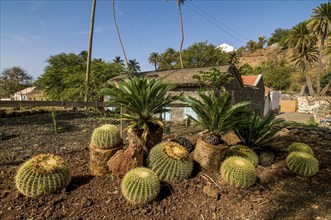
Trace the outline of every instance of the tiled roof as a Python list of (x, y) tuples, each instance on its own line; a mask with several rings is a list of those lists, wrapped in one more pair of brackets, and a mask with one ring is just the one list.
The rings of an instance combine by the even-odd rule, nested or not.
[(246, 85), (255, 86), (256, 78), (257, 80), (258, 75), (252, 75), (248, 76), (241, 76), (242, 80), (243, 80), (243, 84)]

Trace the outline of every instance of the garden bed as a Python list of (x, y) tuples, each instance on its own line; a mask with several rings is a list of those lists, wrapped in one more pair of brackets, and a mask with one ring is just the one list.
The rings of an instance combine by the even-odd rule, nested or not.
[[(156, 201), (141, 207), (131, 205), (121, 196), (120, 182), (111, 176), (97, 177), (90, 176), (88, 167), (89, 155), (88, 147), (93, 129), (111, 120), (97, 118), (92, 114), (63, 112), (58, 114), (57, 118), (61, 133), (55, 134), (52, 127), (52, 119), (50, 114), (39, 114), (20, 117), (0, 118), (0, 130), (5, 131), (7, 139), (0, 141), (0, 219), (167, 219), (331, 219), (331, 171), (331, 140), (317, 140), (307, 136), (294, 135), (290, 133), (286, 136), (278, 137), (273, 146), (276, 151), (276, 161), (272, 166), (266, 167), (258, 166), (257, 170), (259, 178), (258, 183), (248, 189), (238, 189), (230, 187), (221, 179), (219, 175), (201, 170), (196, 166), (193, 177), (182, 182), (166, 185), (162, 184), (161, 192)], [(14, 182), (14, 177), (18, 166), (31, 157), (41, 153), (54, 153), (63, 157), (71, 166), (73, 173), (72, 181), (66, 189), (57, 194), (36, 198), (26, 198), (18, 194)], [(284, 161), (287, 154), (285, 150), (288, 145), (295, 141), (304, 142), (312, 147), (320, 164), (320, 170), (316, 176), (307, 178), (297, 176), (288, 170)], [(170, 126), (170, 133), (164, 135), (164, 140), (181, 135), (193, 141), (197, 139), (198, 128), (191, 127), (187, 128), (183, 125), (178, 124)], [(230, 135), (227, 141), (235, 141)]]

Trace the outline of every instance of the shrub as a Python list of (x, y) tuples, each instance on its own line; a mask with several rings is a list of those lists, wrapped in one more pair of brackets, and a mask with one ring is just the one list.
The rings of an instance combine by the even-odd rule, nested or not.
[(296, 151), (303, 152), (313, 155), (314, 155), (314, 153), (312, 149), (306, 144), (299, 142), (294, 142), (296, 143), (292, 143), (288, 148), (289, 153)]
[(254, 167), (258, 165), (259, 161), (259, 159), (257, 155), (253, 150), (246, 146), (242, 145), (236, 145), (231, 147), (230, 147), (228, 151), (226, 152), (225, 157), (227, 158), (233, 156), (239, 156), (244, 158), (251, 162), (254, 166)]
[(318, 172), (319, 168), (318, 160), (312, 155), (304, 152), (294, 151), (288, 155), (286, 159), (286, 163), (289, 169), (295, 173), (301, 176), (312, 176), (316, 174)]
[(15, 178), (16, 186), (19, 192), (28, 197), (34, 197), (42, 195), (47, 195), (58, 191), (66, 187), (69, 183), (71, 179), (71, 173), (69, 168), (66, 162), (60, 157), (55, 155), (49, 154), (41, 154), (34, 157), (27, 161), (19, 168)]
[(193, 169), (193, 162), (189, 155), (188, 151), (184, 147), (177, 143), (173, 142), (162, 142), (151, 149), (148, 159), (148, 165), (158, 176), (161, 180), (169, 182), (180, 181), (190, 177)]
[(254, 165), (246, 159), (242, 157), (236, 156), (235, 156), (227, 158), (222, 164), (221, 167), (221, 175), (222, 177), (229, 185), (240, 188), (247, 188), (255, 184), (256, 180), (256, 173)]
[(106, 124), (95, 129), (92, 135), (91, 141), (93, 145), (97, 146), (101, 148), (113, 148), (117, 146), (121, 141), (120, 133), (118, 128), (117, 127), (117, 126), (110, 124)]
[(265, 166), (269, 166), (273, 163), (275, 158), (275, 154), (270, 150), (266, 150), (261, 152), (260, 153), (259, 157), (260, 165)]
[(137, 168), (133, 169), (126, 173), (122, 181), (121, 186), (122, 194), (130, 203), (138, 205), (142, 205), (148, 203), (152, 201), (156, 198), (159, 193), (160, 189), (160, 185), (159, 180), (157, 176), (154, 172), (149, 169), (142, 167)]

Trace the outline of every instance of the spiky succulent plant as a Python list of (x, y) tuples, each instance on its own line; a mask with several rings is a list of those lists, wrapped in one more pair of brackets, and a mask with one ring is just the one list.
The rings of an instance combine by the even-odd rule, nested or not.
[(288, 155), (286, 159), (286, 163), (289, 169), (295, 173), (301, 176), (312, 176), (316, 174), (318, 172), (319, 168), (319, 164), (317, 159), (312, 155), (308, 153), (296, 151), (294, 151)]
[(255, 166), (257, 166), (259, 162), (259, 159), (257, 155), (253, 150), (246, 146), (242, 145), (235, 145), (231, 147), (230, 147), (228, 151), (226, 152), (225, 157), (227, 158), (233, 156), (239, 156), (244, 158), (248, 160)]
[(138, 167), (133, 169), (126, 173), (122, 181), (121, 186), (121, 190), (124, 197), (131, 203), (137, 205), (141, 205), (146, 204), (152, 201), (156, 198), (159, 193), (160, 189), (160, 185), (159, 180), (156, 174), (151, 170), (147, 168), (142, 167)]
[(67, 164), (61, 157), (51, 154), (41, 154), (32, 158), (21, 165), (15, 177), (16, 186), (20, 193), (28, 197), (35, 197), (43, 195), (47, 195), (58, 191), (66, 187), (69, 183), (71, 179), (71, 172)]
[(170, 140), (170, 141), (178, 143), (187, 149), (189, 153), (193, 151), (194, 150), (194, 146), (191, 142), (191, 141), (184, 137), (177, 137), (175, 138)]
[(260, 165), (265, 166), (269, 166), (273, 163), (275, 158), (275, 154), (270, 150), (263, 150), (265, 151), (261, 151), (259, 157)]
[(117, 146), (121, 141), (120, 133), (118, 128), (117, 127), (117, 126), (110, 124), (106, 124), (95, 129), (92, 135), (91, 142), (94, 145), (100, 148), (113, 148)]
[(158, 175), (159, 179), (168, 182), (173, 182), (182, 180), (190, 177), (193, 169), (193, 162), (189, 155), (188, 151), (184, 147), (177, 143), (173, 142), (162, 142), (151, 149), (148, 159), (148, 166)]
[(296, 151), (303, 152), (313, 155), (314, 155), (314, 153), (311, 147), (306, 144), (299, 142), (294, 142), (296, 143), (292, 143), (288, 148), (289, 153)]
[(237, 156), (233, 156), (228, 158), (224, 160), (221, 166), (221, 175), (222, 177), (229, 185), (240, 188), (247, 188), (255, 184), (256, 180), (256, 173), (254, 165), (246, 159), (242, 157)]

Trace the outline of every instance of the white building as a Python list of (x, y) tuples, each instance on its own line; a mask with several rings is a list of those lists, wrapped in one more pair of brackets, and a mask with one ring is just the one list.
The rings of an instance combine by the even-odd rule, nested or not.
[(15, 93), (14, 92), (13, 99), (16, 101), (25, 101), (29, 100), (28, 95), (28, 94), (32, 92), (36, 87), (29, 87), (27, 88), (26, 88), (22, 90)]
[(222, 50), (222, 51), (227, 53), (228, 52), (233, 52), (234, 51), (234, 47), (225, 43), (222, 44), (217, 47), (217, 48), (221, 50)]

